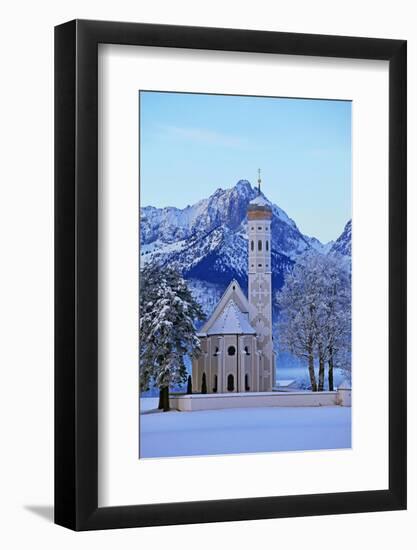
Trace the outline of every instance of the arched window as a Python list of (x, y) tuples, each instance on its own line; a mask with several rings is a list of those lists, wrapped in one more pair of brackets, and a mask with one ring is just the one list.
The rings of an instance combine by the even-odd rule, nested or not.
[(217, 375), (214, 375), (214, 382), (213, 393), (217, 393), (218, 389), (218, 379)]
[(204, 394), (208, 393), (207, 392), (207, 388), (206, 373), (204, 372), (203, 371), (202, 378), (201, 393)]
[(254, 249), (254, 242), (252, 239), (251, 244), (251, 251), (255, 250)]
[(249, 375), (247, 374), (245, 374), (245, 391), (250, 391), (249, 382)]
[(269, 249), (269, 242), (270, 241), (266, 240), (266, 251), (270, 250)]
[(250, 355), (249, 349), (248, 346), (245, 346), (244, 349), (246, 355)]
[(228, 355), (230, 356), (234, 356), (236, 351), (235, 347), (233, 346), (229, 346), (228, 349)]
[(260, 240), (258, 240), (258, 251), (261, 251), (262, 249), (262, 241)]
[(217, 347), (216, 346), (215, 351), (213, 355), (213, 356), (217, 356), (219, 353), (219, 348)]
[(234, 376), (231, 374), (229, 374), (227, 378), (227, 390), (230, 391), (234, 391)]

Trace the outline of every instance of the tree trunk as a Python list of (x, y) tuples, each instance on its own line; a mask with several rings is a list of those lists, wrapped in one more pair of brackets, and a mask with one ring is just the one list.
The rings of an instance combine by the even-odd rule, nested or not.
[(160, 388), (159, 403), (158, 408), (163, 410), (165, 412), (170, 410), (169, 397), (169, 388), (165, 386)]
[(331, 353), (330, 354), (328, 362), (328, 375), (329, 391), (334, 391), (334, 387), (333, 370), (334, 365), (333, 354), (333, 350), (331, 349), (329, 353)]
[(319, 376), (318, 391), (323, 391), (324, 389), (325, 368), (325, 365), (323, 353), (321, 346), (319, 348)]
[(317, 391), (317, 386), (315, 374), (314, 369), (314, 357), (312, 351), (309, 351), (308, 356), (308, 367), (310, 379), (311, 386), (313, 392)]

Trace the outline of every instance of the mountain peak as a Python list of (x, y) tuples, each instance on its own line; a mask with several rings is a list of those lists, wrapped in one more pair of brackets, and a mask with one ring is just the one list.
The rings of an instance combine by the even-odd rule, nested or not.
[(235, 188), (236, 188), (240, 190), (244, 189), (248, 191), (252, 191), (252, 187), (249, 181), (245, 179), (241, 179), (236, 183)]
[(342, 233), (339, 237), (334, 243), (331, 249), (330, 248), (330, 253), (336, 254), (340, 254), (346, 256), (351, 256), (351, 238), (352, 224), (352, 220), (349, 220), (346, 224)]

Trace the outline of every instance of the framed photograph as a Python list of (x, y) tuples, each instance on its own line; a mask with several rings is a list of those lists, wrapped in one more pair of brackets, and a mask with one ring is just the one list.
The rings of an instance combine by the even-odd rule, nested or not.
[(75, 530), (86, 530), (406, 509), (406, 41), (396, 40), (76, 20), (55, 28), (55, 522)]

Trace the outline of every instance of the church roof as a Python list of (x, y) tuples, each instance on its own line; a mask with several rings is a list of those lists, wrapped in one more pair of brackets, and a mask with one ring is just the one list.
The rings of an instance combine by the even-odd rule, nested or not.
[(207, 332), (208, 336), (212, 335), (229, 334), (256, 334), (256, 332), (250, 324), (248, 320), (247, 315), (240, 310), (234, 301), (230, 299), (223, 311), (212, 325)]
[(251, 206), (260, 207), (258, 206), (264, 207), (271, 208), (270, 203), (262, 194), (258, 194), (256, 197), (249, 202), (249, 207)]
[(255, 198), (251, 200), (249, 204), (256, 205), (264, 206), (267, 205), (269, 206), (269, 202), (263, 195), (259, 194), (255, 197)]
[(222, 315), (230, 300), (234, 301), (240, 312), (247, 316), (249, 309), (249, 304), (246, 296), (239, 284), (234, 278), (230, 283), (217, 304), (212, 313), (201, 328), (198, 334), (200, 336), (207, 336), (208, 332), (216, 321)]

